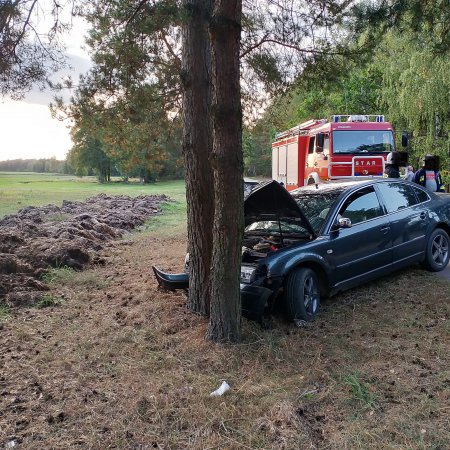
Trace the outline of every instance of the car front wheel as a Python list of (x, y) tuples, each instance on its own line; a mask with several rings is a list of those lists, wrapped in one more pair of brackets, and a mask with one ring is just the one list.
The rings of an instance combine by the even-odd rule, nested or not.
[(441, 271), (446, 267), (449, 261), (450, 252), (449, 254), (450, 240), (448, 235), (443, 229), (435, 229), (430, 236), (426, 247), (424, 265), (426, 269), (436, 272)]
[(315, 316), (319, 308), (320, 302), (320, 291), (317, 277), (313, 270), (309, 268), (298, 268), (291, 272), (287, 278), (285, 288), (285, 298), (287, 310), (290, 319), (297, 320), (311, 321)]

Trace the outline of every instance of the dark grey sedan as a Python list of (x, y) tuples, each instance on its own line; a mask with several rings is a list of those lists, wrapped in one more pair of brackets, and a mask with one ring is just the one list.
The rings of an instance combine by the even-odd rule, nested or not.
[[(291, 192), (287, 191), (274, 180), (256, 187), (246, 199), (244, 205), (246, 225), (243, 244), (241, 274), (241, 292), (243, 315), (258, 320), (281, 304), (291, 319), (309, 321), (316, 315), (322, 297), (334, 295), (341, 291), (361, 284), (413, 264), (420, 263), (430, 271), (442, 271), (449, 263), (450, 227), (450, 194), (432, 194), (416, 184), (391, 179), (369, 181), (352, 181), (303, 187)], [(154, 267), (154, 271), (160, 285), (169, 289), (188, 288), (188, 273), (167, 274)]]

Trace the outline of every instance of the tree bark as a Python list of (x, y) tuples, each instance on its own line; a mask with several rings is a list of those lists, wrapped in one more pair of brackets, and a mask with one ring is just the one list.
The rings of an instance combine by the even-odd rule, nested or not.
[(210, 310), (210, 268), (212, 252), (212, 227), (214, 212), (214, 196), (213, 177), (209, 159), (212, 146), (212, 137), (210, 119), (211, 85), (211, 57), (208, 30), (208, 26), (212, 10), (212, 0), (183, 0), (182, 6), (185, 16), (182, 28), (182, 39), (183, 43), (181, 76), (183, 91), (183, 151), (185, 164), (188, 240), (188, 250), (190, 257), (190, 272), (188, 302), (188, 309), (207, 316)]
[(215, 211), (213, 229), (213, 250), (211, 274), (211, 307), (210, 320), (206, 338), (218, 342), (238, 342), (240, 338), (241, 308), (240, 293), (240, 274), (243, 225), (243, 166), (242, 143), (242, 115), (240, 89), (240, 71), (239, 58), (242, 4), (241, 0), (216, 0), (210, 27), (212, 62), (212, 75), (213, 93), (212, 98), (213, 144), (212, 164), (214, 175)]

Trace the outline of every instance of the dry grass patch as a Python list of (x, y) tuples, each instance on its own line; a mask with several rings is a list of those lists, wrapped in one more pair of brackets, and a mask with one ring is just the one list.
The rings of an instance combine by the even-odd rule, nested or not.
[[(106, 283), (81, 282), (82, 273), (77, 273), (64, 284), (55, 286), (51, 293), (66, 300), (57, 308), (17, 310), (15, 319), (4, 322), (0, 352), (0, 446), (14, 441), (26, 449), (58, 448), (107, 449), (322, 449), (448, 448), (450, 383), (449, 362), (449, 283), (414, 268), (324, 302), (322, 312), (310, 328), (297, 328), (277, 317), (272, 330), (262, 330), (257, 324), (243, 320), (243, 342), (235, 346), (222, 346), (205, 342), (206, 320), (187, 311), (183, 294), (159, 291), (149, 269), (155, 263), (169, 270), (181, 270), (186, 240), (180, 236), (169, 240), (147, 235), (107, 250), (105, 266), (91, 269), (89, 277)], [(223, 379), (232, 387), (223, 397), (211, 398), (208, 394), (218, 387)]]

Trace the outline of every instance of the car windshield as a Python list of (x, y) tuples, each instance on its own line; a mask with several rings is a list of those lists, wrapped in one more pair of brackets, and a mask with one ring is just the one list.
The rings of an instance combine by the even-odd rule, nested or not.
[(295, 200), (308, 220), (316, 234), (318, 234), (327, 216), (330, 209), (337, 199), (343, 190), (343, 189), (330, 189), (325, 191), (313, 190), (298, 191), (293, 194)]
[(365, 130), (353, 131), (333, 131), (332, 136), (333, 154), (339, 154), (380, 153), (388, 153), (395, 150), (393, 135), (392, 131), (382, 130)]
[(245, 181), (244, 179), (244, 198), (248, 196), (253, 189), (258, 185), (258, 182), (256, 181)]
[(294, 220), (285, 220), (281, 219), (280, 221), (276, 221), (272, 220), (255, 222), (251, 224), (245, 228), (245, 233), (266, 235), (268, 234), (276, 236), (282, 235), (286, 235), (298, 237), (304, 237), (309, 238), (310, 232), (298, 222)]

